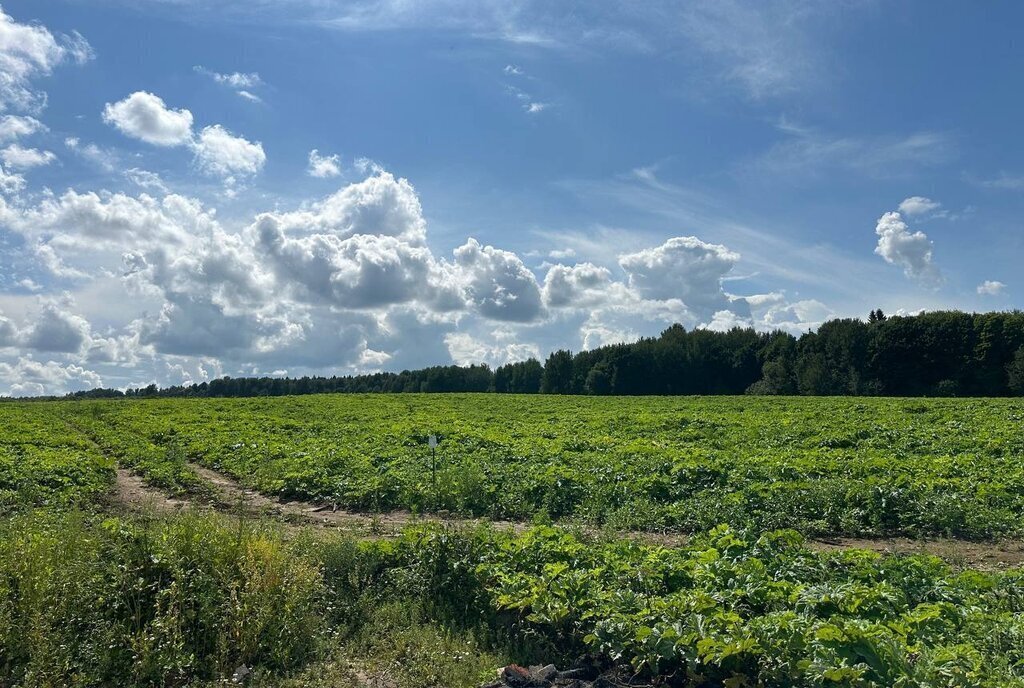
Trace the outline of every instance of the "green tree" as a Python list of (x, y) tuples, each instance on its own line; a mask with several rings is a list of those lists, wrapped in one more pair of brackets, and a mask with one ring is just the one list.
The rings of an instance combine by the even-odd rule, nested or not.
[(1012, 361), (1007, 367), (1008, 385), (1011, 392), (1017, 396), (1024, 396), (1024, 346), (1021, 346), (1015, 353)]
[(549, 356), (544, 366), (541, 391), (545, 393), (556, 394), (568, 394), (572, 391), (573, 357), (570, 351), (559, 350)]

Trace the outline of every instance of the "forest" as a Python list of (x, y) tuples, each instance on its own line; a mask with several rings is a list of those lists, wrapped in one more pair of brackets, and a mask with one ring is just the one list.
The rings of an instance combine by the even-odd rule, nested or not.
[(894, 396), (1024, 396), (1024, 311), (973, 313), (947, 311), (888, 317), (880, 309), (871, 311), (868, 320), (836, 319), (798, 337), (782, 331), (766, 333), (740, 327), (723, 332), (672, 325), (657, 337), (576, 352), (561, 350), (551, 353), (543, 364), (533, 358), (492, 368), (484, 364), (436, 366), (415, 370), (332, 377), (227, 377), (191, 385), (120, 390), (98, 389), (69, 394), (76, 398), (133, 397), (238, 397), (298, 395), (316, 393), (368, 393), (475, 392), (610, 395), (715, 395)]

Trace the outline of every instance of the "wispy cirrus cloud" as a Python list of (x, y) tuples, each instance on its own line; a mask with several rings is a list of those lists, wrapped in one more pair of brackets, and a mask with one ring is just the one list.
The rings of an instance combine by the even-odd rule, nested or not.
[(903, 134), (865, 134), (839, 135), (799, 125), (783, 118), (777, 126), (784, 138), (753, 159), (742, 164), (741, 174), (753, 173), (772, 179), (788, 180), (805, 178), (842, 170), (880, 179), (905, 177), (921, 169), (947, 163), (957, 155), (955, 139), (947, 133), (936, 131), (920, 131)]
[(733, 85), (747, 96), (761, 101), (829, 83), (836, 75), (827, 37), (851, 20), (867, 1), (793, 0), (694, 0), (683, 3), (672, 0), (651, 0), (640, 3), (624, 3), (607, 0), (571, 4), (526, 0), (299, 0), (285, 4), (272, 0), (227, 0), (216, 4), (216, 10), (201, 0), (148, 0), (149, 6), (178, 7), (186, 5), (204, 19), (247, 17), (251, 21), (305, 23), (336, 31), (361, 32), (424, 30), (452, 33), (528, 47), (563, 50), (612, 50), (637, 53), (657, 53), (701, 65), (700, 76)]

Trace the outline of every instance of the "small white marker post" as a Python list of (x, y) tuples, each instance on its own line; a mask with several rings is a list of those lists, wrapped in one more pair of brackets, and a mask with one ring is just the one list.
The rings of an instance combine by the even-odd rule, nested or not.
[(432, 434), (428, 436), (428, 445), (431, 450), (431, 461), (432, 483), (432, 487), (434, 499), (434, 507), (436, 512), (438, 505), (438, 497), (436, 483), (436, 455), (437, 439), (436, 435)]

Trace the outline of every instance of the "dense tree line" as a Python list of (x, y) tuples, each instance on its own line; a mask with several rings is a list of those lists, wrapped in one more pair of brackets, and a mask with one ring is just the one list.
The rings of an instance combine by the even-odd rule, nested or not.
[[(797, 337), (781, 331), (762, 333), (738, 327), (723, 333), (700, 329), (688, 331), (678, 324), (668, 328), (660, 336), (573, 353), (563, 350), (552, 353), (543, 365), (535, 359), (501, 366), (493, 371), (486, 365), (432, 367), (420, 370), (339, 377), (264, 378), (225, 378), (189, 386), (133, 388), (122, 394), (131, 397), (219, 396), (271, 396), (318, 393), (482, 392), (614, 395), (748, 394), (792, 395), (979, 396), (1024, 395), (1024, 311), (973, 314), (951, 311), (892, 317), (873, 310), (867, 320), (837, 319), (825, 323), (817, 330)], [(69, 395), (77, 397), (122, 396), (121, 391), (103, 389)]]

